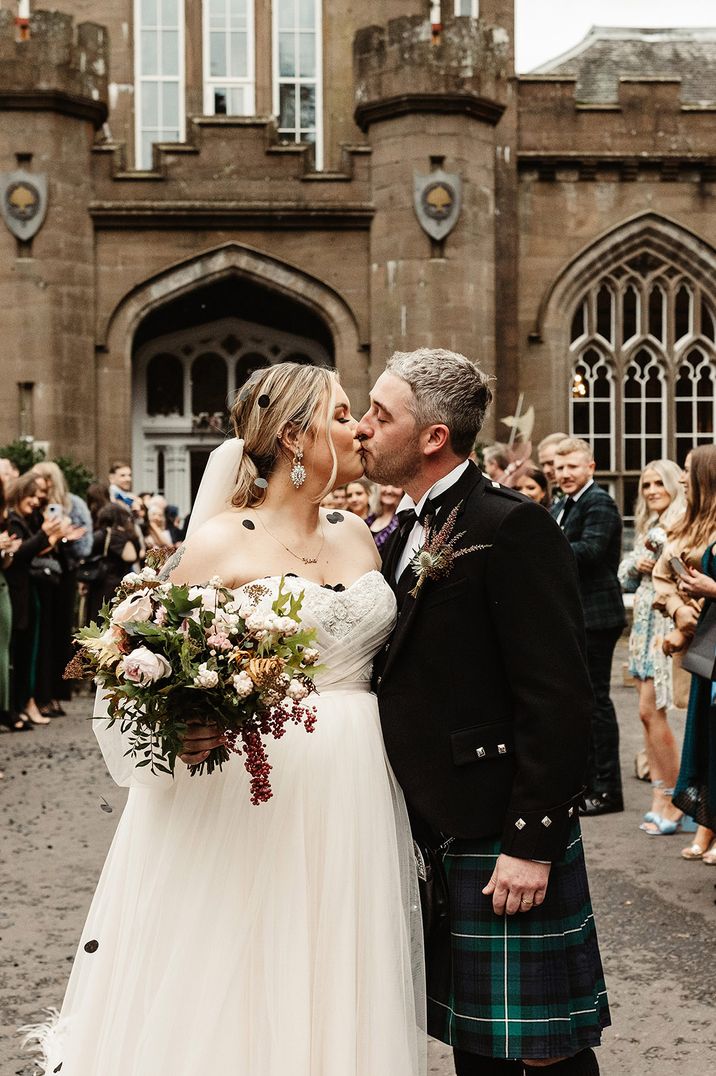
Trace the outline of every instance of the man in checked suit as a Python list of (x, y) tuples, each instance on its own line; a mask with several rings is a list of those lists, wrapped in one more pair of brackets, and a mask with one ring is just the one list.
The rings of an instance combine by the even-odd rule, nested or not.
[[(395, 591), (399, 617), (393, 637), (375, 661), (374, 677), (387, 753), (406, 798), (416, 830), (442, 855), (449, 895), (449, 933), (427, 941), (439, 947), (449, 974), (428, 977), (428, 1031), (453, 1047), (457, 1076), (519, 1076), (547, 1069), (557, 1076), (594, 1076), (600, 1071), (593, 1051), (610, 1019), (590, 900), (578, 816), (586, 763), (592, 695), (584, 659), (583, 624), (574, 560), (563, 534), (543, 507), (485, 477), (468, 458), (491, 398), (487, 377), (469, 359), (444, 349), (394, 354), (371, 392), (371, 407), (357, 427), (368, 478), (405, 488), (399, 527), (384, 548), (383, 574)], [(430, 561), (440, 532), (458, 555)]]
[(610, 697), (611, 668), (614, 650), (625, 624), (624, 606), (617, 574), (621, 550), (622, 521), (615, 502), (594, 480), (595, 462), (590, 444), (580, 439), (567, 438), (557, 446), (555, 457), (556, 478), (567, 498), (553, 507), (553, 513), (571, 546), (577, 562), (580, 592), (585, 616), (587, 648), (587, 664), (595, 698), (585, 801), (582, 814), (593, 815), (623, 811), (622, 787), (619, 756), (619, 730), (615, 710)]

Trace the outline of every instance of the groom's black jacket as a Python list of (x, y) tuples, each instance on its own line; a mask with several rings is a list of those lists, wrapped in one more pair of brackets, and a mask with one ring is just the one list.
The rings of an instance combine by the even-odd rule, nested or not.
[[(512, 856), (553, 861), (561, 858), (583, 787), (593, 697), (584, 660), (584, 628), (574, 560), (569, 544), (548, 512), (516, 492), (490, 483), (472, 463), (454, 486), (440, 497), (436, 526), (460, 503), (454, 533), (465, 531), (456, 548), (482, 543), (491, 547), (456, 559), (447, 578), (426, 581), (415, 598), (407, 594), (399, 604), (399, 617), (394, 636), (375, 660), (374, 679), (388, 756), (413, 815), (443, 834), (470, 838), (502, 835), (502, 851)], [(397, 530), (384, 553), (383, 573), (395, 590), (394, 569), (405, 540)]]

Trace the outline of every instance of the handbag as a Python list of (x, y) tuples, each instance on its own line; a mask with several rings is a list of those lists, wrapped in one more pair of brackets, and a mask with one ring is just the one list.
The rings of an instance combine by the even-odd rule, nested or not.
[(693, 638), (682, 660), (682, 667), (688, 671), (697, 675), (708, 681), (713, 681), (716, 663), (716, 602), (711, 602), (697, 625)]
[(60, 561), (48, 555), (34, 557), (31, 561), (29, 567), (29, 572), (30, 578), (36, 581), (50, 584), (53, 586), (59, 585), (63, 573), (63, 569)]
[(87, 558), (80, 562), (77, 569), (76, 576), (78, 582), (86, 584), (94, 584), (102, 581), (106, 578), (109, 567), (107, 560), (108, 551), (111, 538), (112, 528), (107, 529), (103, 552)]
[(437, 848), (414, 837), (414, 845), (423, 927), (427, 992), (429, 996), (442, 1000), (449, 997), (452, 986), (451, 940), (448, 884), (444, 864), (444, 855), (452, 841), (451, 837)]

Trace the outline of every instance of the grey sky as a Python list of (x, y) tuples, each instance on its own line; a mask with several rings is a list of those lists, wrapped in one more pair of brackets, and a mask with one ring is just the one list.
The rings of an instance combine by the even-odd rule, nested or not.
[(516, 37), (517, 69), (524, 73), (567, 50), (580, 41), (593, 25), (655, 27), (716, 26), (716, 3), (711, 0), (641, 0), (516, 0)]

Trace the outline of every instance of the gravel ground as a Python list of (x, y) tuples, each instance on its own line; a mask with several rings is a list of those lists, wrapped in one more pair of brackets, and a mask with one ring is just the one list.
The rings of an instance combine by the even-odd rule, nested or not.
[[(637, 828), (648, 797), (648, 787), (632, 778), (632, 762), (640, 741), (635, 691), (622, 685), (623, 646), (615, 659), (613, 696), (620, 716), (627, 811), (623, 814), (585, 820), (585, 843), (614, 1023), (599, 1054), (605, 1076), (707, 1076), (716, 1071), (714, 1008), (716, 1000), (716, 962), (714, 958), (716, 869), (682, 861), (678, 851), (688, 841), (683, 837), (648, 839)], [(71, 703), (69, 715), (31, 733), (0, 736), (0, 768), (6, 772), (0, 788), (4, 824), (0, 836), (0, 945), (3, 973), (0, 983), (0, 1073), (4, 1076), (30, 1076), (34, 1067), (23, 1057), (15, 1030), (20, 1024), (41, 1020), (43, 1007), (59, 1005), (89, 902), (126, 796), (107, 775), (89, 724), (90, 703), (86, 696)], [(429, 1071), (440, 1076), (453, 1075), (450, 1051), (438, 1043), (431, 1043)], [(673, 723), (681, 731), (684, 716)]]

